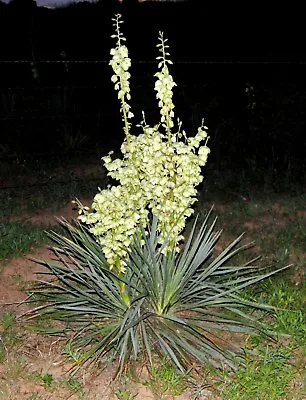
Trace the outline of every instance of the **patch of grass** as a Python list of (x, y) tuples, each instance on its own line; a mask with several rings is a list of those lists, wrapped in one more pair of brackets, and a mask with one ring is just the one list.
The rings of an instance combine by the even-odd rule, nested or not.
[(30, 394), (26, 399), (27, 400), (38, 400), (39, 398), (39, 394), (38, 392), (34, 392)]
[(52, 375), (48, 373), (44, 373), (46, 374), (41, 375), (41, 380), (43, 383), (44, 387), (49, 388), (50, 388), (54, 381), (54, 379)]
[[(284, 273), (279, 276), (261, 283), (258, 287), (247, 290), (243, 293), (243, 297), (247, 300), (259, 300), (276, 308), (267, 314), (258, 313), (258, 318), (265, 318), (269, 326), (270, 330), (276, 334), (276, 338), (281, 342), (286, 342), (286, 346), (292, 350), (298, 348), (300, 353), (306, 353), (306, 317), (305, 312), (306, 284), (304, 283), (298, 286), (291, 283), (286, 273)], [(260, 345), (264, 337), (260, 336), (255, 336), (250, 339), (254, 345)]]
[(82, 384), (77, 378), (73, 377), (69, 377), (68, 379), (64, 381), (64, 386), (68, 388), (72, 393), (81, 392), (79, 393), (83, 392), (83, 386)]
[[(258, 254), (262, 255), (262, 261), (264, 265), (277, 263), (283, 265), (294, 263), (294, 267), (258, 285), (243, 293), (246, 299), (253, 299), (275, 306), (275, 311), (272, 318), (268, 315), (269, 327), (279, 334), (279, 339), (287, 348), (262, 350), (259, 358), (248, 361), (245, 369), (239, 369), (233, 374), (226, 374), (222, 377), (212, 377), (211, 372), (200, 389), (207, 388), (207, 382), (211, 383), (212, 387), (216, 387), (216, 380), (225, 381), (219, 394), (225, 400), (252, 399), (305, 399), (305, 393), (301, 387), (291, 390), (292, 382), (299, 381), (299, 369), (304, 370), (305, 366), (305, 352), (306, 328), (305, 311), (306, 285), (301, 278), (293, 278), (297, 271), (302, 277), (305, 271), (306, 233), (306, 219), (301, 213), (305, 206), (305, 196), (298, 196), (294, 197), (285, 195), (275, 197), (258, 199), (250, 202), (232, 201), (225, 202), (216, 206), (217, 212), (220, 216), (219, 223), (231, 237), (246, 231), (245, 237), (255, 241), (259, 248)], [(260, 336), (249, 339), (256, 351), (263, 347), (264, 338)], [(293, 362), (294, 366), (290, 364), (289, 359)], [(285, 338), (282, 334), (290, 335)], [(243, 259), (238, 258), (241, 264)], [(244, 257), (243, 252), (239, 256)], [(206, 204), (204, 208), (210, 206)]]
[(35, 371), (29, 376), (29, 380), (31, 380), (47, 389), (54, 387), (55, 383), (55, 381), (53, 375), (47, 372), (41, 372)]
[[(33, 224), (29, 222), (17, 222), (1, 221), (0, 219), (0, 236), (1, 240), (0, 255), (0, 262), (5, 263), (11, 258), (20, 256), (30, 251), (31, 247), (47, 246), (50, 242), (50, 240), (45, 232), (51, 228), (44, 225)], [(12, 276), (15, 278), (17, 284), (23, 286), (25, 285), (20, 274)], [(63, 228), (59, 225), (52, 228), (52, 230), (59, 233), (63, 232)]]
[(284, 348), (278, 348), (266, 347), (264, 348), (259, 348), (260, 354), (256, 360), (252, 359), (248, 360), (244, 368), (239, 368), (232, 374), (224, 371), (223, 376), (223, 383), (220, 384), (219, 389), (224, 399), (229, 400), (248, 400), (252, 399), (269, 400), (277, 400), (287, 398), (287, 392), (286, 388), (294, 377), (295, 371), (293, 365), (290, 364), (289, 359), (292, 353)]
[(133, 364), (130, 364), (130, 365), (124, 372), (120, 377), (120, 378), (114, 386), (114, 396), (115, 394), (117, 400), (134, 400), (137, 395), (137, 391), (135, 387), (134, 382), (139, 380), (139, 377), (135, 369)]
[[(101, 155), (94, 155), (89, 159), (74, 158), (67, 159), (67, 158), (52, 160), (39, 160), (25, 161), (21, 163), (6, 165), (0, 162), (0, 175), (6, 177), (5, 183), (0, 191), (0, 197), (1, 207), (0, 216), (5, 217), (12, 215), (17, 215), (39, 209), (51, 208), (53, 212), (57, 211), (63, 206), (76, 197), (81, 198), (92, 198), (96, 194), (97, 188), (103, 186), (103, 181), (105, 181), (105, 174), (103, 165), (100, 161)], [(90, 166), (94, 173), (89, 173), (83, 176), (79, 176), (73, 171), (76, 166), (83, 167), (86, 172), (86, 165)], [(95, 171), (92, 167), (94, 159), (96, 167)]]
[(122, 389), (118, 389), (118, 390), (115, 394), (118, 400), (133, 400), (138, 395), (131, 392), (132, 391)]
[[(221, 382), (220, 373), (220, 369), (215, 368), (208, 364), (206, 364), (197, 370), (197, 374), (193, 376), (191, 375), (188, 380), (188, 387), (192, 395), (192, 400), (199, 400), (203, 398), (203, 397), (208, 400), (216, 399), (220, 400), (216, 389), (217, 385)], [(214, 395), (214, 397), (210, 396)]]
[(286, 247), (290, 249), (288, 250), (295, 249), (299, 249), (303, 252), (306, 252), (306, 219), (301, 217), (296, 217), (289, 221), (285, 226), (278, 229), (275, 233), (276, 242), (278, 243), (280, 247)]
[[(19, 379), (26, 377), (27, 377), (28, 373), (28, 367), (26, 363), (23, 358), (16, 354), (13, 354), (6, 358), (6, 359), (3, 364), (3, 372), (1, 377), (2, 379), (1, 380), (4, 385), (11, 382), (15, 382)], [(0, 389), (1, 391), (1, 386)]]
[(46, 389), (51, 389), (55, 394), (57, 389), (62, 388), (68, 389), (71, 393), (70, 397), (68, 395), (67, 399), (70, 398), (73, 394), (77, 395), (77, 399), (81, 400), (85, 399), (85, 392), (82, 384), (77, 378), (70, 376), (64, 376), (56, 380), (53, 375), (47, 372), (37, 371), (32, 373), (28, 376), (28, 380), (32, 381), (42, 386)]
[(42, 244), (47, 243), (47, 237), (45, 233), (46, 226), (34, 225), (30, 223), (27, 223), (0, 221), (0, 235), (1, 239), (0, 256), (0, 260), (6, 260), (13, 257), (19, 256), (29, 251), (31, 247), (35, 245), (37, 246)]
[(18, 287), (23, 287), (24, 283), (25, 283), (21, 274), (16, 274), (12, 275), (12, 277), (13, 278), (15, 282)]
[(0, 317), (0, 361), (1, 365), (0, 384), (0, 399), (14, 399), (11, 391), (15, 386), (16, 382), (26, 376), (28, 372), (27, 365), (23, 358), (23, 355), (21, 350), (21, 346), (23, 342), (23, 332), (17, 327), (15, 314), (11, 311), (7, 311)]
[(16, 317), (14, 313), (9, 311), (6, 311), (2, 316), (0, 321), (4, 332), (6, 332), (16, 325)]
[(252, 235), (262, 250), (262, 255), (267, 259), (274, 261), (282, 261), (286, 262), (290, 260), (296, 262), (299, 258), (303, 258), (306, 251), (306, 218), (302, 218), (296, 215), (291, 215), (293, 216), (283, 218), (278, 216), (278, 219), (271, 220), (269, 224), (266, 224), (260, 229), (253, 231)]
[(156, 366), (152, 366), (149, 371), (150, 378), (144, 382), (144, 385), (150, 388), (156, 395), (161, 397), (165, 395), (176, 396), (182, 394), (187, 387), (187, 375), (182, 375), (184, 374), (178, 372), (173, 366), (166, 362), (164, 362), (160, 365)]
[(272, 329), (280, 333), (288, 334), (295, 343), (299, 345), (306, 345), (306, 321), (305, 310), (306, 288), (305, 282), (299, 289), (286, 280), (281, 278), (272, 280), (271, 278), (268, 282), (262, 284), (263, 288), (263, 292), (261, 295), (264, 301), (271, 305), (275, 306), (274, 319), (272, 322)]
[(17, 346), (22, 342), (22, 334), (16, 328), (16, 317), (14, 313), (7, 311), (2, 316), (0, 320), (0, 362), (4, 362), (7, 358), (10, 352)]

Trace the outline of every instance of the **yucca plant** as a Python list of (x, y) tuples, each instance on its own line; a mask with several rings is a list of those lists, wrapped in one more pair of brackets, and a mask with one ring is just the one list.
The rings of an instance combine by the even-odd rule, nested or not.
[(281, 270), (265, 271), (253, 265), (256, 259), (239, 266), (233, 264), (234, 257), (249, 246), (239, 245), (242, 235), (235, 240), (218, 255), (214, 257), (214, 247), (222, 232), (214, 230), (216, 221), (209, 223), (209, 212), (200, 227), (196, 220), (182, 252), (164, 250), (168, 244), (159, 245), (158, 218), (153, 218), (147, 232), (142, 227), (131, 244), (125, 274), (110, 269), (98, 243), (90, 232), (78, 222), (72, 224), (62, 221), (70, 236), (66, 237), (54, 232), (48, 234), (58, 246), (52, 247), (58, 262), (38, 261), (50, 270), (42, 273), (51, 275), (52, 280), (42, 280), (38, 289), (32, 291), (44, 303), (30, 312), (33, 316), (44, 315), (68, 322), (65, 327), (65, 333), (70, 329), (72, 333), (68, 347), (74, 350), (75, 367), (104, 359), (117, 361), (119, 373), (130, 360), (146, 359), (152, 364), (156, 354), (167, 358), (179, 371), (184, 372), (195, 363), (209, 363), (215, 366), (228, 365), (233, 368), (244, 358), (242, 349), (233, 343), (234, 333), (251, 334), (265, 329), (263, 323), (257, 320), (252, 310), (268, 310), (272, 307), (243, 299), (239, 292)]
[(79, 218), (74, 224), (62, 221), (69, 234), (68, 238), (52, 231), (49, 235), (57, 245), (53, 249), (58, 261), (39, 261), (49, 269), (50, 280), (42, 280), (39, 288), (32, 292), (44, 303), (32, 311), (33, 315), (46, 315), (66, 322), (65, 335), (70, 329), (72, 333), (65, 349), (77, 366), (105, 359), (118, 361), (118, 372), (122, 371), (130, 359), (138, 360), (144, 355), (152, 365), (155, 353), (170, 361), (179, 371), (184, 372), (194, 363), (210, 363), (216, 366), (227, 364), (232, 367), (243, 358), (243, 351), (233, 343), (233, 333), (248, 334), (265, 328), (251, 312), (257, 309), (270, 310), (268, 306), (247, 300), (239, 294), (246, 288), (276, 273), (254, 266), (256, 258), (241, 266), (232, 265), (233, 257), (248, 247), (240, 244), (242, 236), (236, 239), (220, 255), (214, 256), (214, 247), (222, 232), (215, 230), (216, 221), (209, 223), (209, 212), (200, 227), (195, 220), (190, 236), (180, 250), (186, 220), (192, 215), (197, 195), (196, 188), (203, 179), (201, 168), (206, 165), (209, 152), (207, 128), (203, 120), (195, 137), (187, 137), (179, 118), (175, 129), (174, 120), (173, 89), (175, 85), (169, 70), (170, 61), (167, 40), (160, 31), (158, 46), (159, 52), (155, 89), (161, 116), (160, 123), (154, 126), (148, 125), (145, 120), (135, 126), (143, 130), (139, 135), (132, 134), (129, 74), (131, 63), (120, 26), (123, 22), (118, 14), (114, 19), (116, 46), (111, 51), (112, 79), (120, 101), (125, 137), (121, 147), (122, 159), (112, 159), (112, 151), (103, 159), (108, 175), (117, 182), (106, 189), (99, 190), (90, 208), (79, 203)]

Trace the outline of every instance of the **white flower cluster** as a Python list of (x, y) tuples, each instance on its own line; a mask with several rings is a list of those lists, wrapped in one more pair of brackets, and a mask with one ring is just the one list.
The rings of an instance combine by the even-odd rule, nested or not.
[(128, 100), (131, 98), (130, 93), (130, 87), (129, 82), (130, 74), (128, 71), (131, 65), (131, 61), (128, 57), (128, 50), (126, 46), (122, 45), (122, 46), (112, 49), (110, 53), (113, 57), (110, 63), (115, 73), (111, 79), (114, 84), (115, 82), (115, 89), (120, 91), (118, 93), (118, 97), (121, 101), (125, 95)]
[[(147, 225), (149, 213), (157, 216), (159, 220), (158, 228), (161, 233), (161, 240), (169, 240), (168, 248), (173, 249), (183, 238), (181, 234), (185, 226), (186, 218), (190, 216), (193, 212), (192, 206), (196, 200), (197, 192), (196, 187), (202, 180), (201, 167), (205, 165), (210, 149), (206, 146), (207, 138), (206, 126), (202, 124), (195, 137), (187, 138), (185, 132), (181, 132), (181, 122), (176, 133), (170, 132), (173, 126), (174, 106), (172, 102), (172, 90), (174, 83), (168, 71), (165, 48), (165, 42), (161, 33), (160, 38), (161, 42), (162, 60), (158, 65), (163, 71), (156, 74), (158, 79), (155, 86), (161, 112), (161, 125), (166, 132), (160, 132), (160, 124), (150, 128), (143, 119), (141, 125), (143, 133), (137, 136), (131, 135), (128, 131), (121, 148), (123, 159), (111, 159), (112, 152), (107, 156), (102, 158), (109, 176), (118, 181), (118, 185), (102, 190), (95, 196), (91, 210), (80, 205), (79, 216), (80, 220), (89, 225), (91, 231), (97, 238), (111, 267), (117, 268), (120, 272), (124, 272), (125, 262), (132, 239), (140, 224)], [(129, 86), (119, 77), (127, 72), (125, 68), (130, 63), (125, 63), (127, 56), (126, 46), (122, 46), (118, 40), (122, 38), (117, 31), (117, 48), (110, 53), (119, 57), (111, 64), (115, 73), (112, 79), (116, 84), (120, 94), (121, 90), (125, 94), (119, 97), (122, 103), (123, 118), (126, 124), (128, 116), (124, 114), (125, 100), (125, 95), (129, 95)], [(124, 75), (127, 80), (130, 76)]]
[(109, 189), (101, 190), (94, 198), (91, 212), (85, 207), (81, 207), (79, 219), (90, 226), (90, 232), (94, 234), (101, 246), (111, 268), (116, 267), (119, 272), (124, 272), (126, 264), (124, 260), (127, 255), (127, 250), (131, 244), (132, 236), (136, 233), (136, 228), (142, 220), (144, 223), (147, 219), (148, 213), (146, 209), (146, 205), (140, 195), (132, 195), (130, 185), (118, 185)]

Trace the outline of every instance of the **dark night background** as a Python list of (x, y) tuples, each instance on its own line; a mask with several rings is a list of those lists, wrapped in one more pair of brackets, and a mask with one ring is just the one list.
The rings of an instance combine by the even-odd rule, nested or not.
[(123, 138), (119, 105), (110, 79), (109, 52), (114, 43), (110, 37), (113, 31), (111, 18), (118, 12), (123, 13), (123, 28), (133, 65), (131, 69), (132, 103), (136, 124), (141, 120), (141, 110), (145, 110), (147, 122), (154, 124), (159, 117), (153, 88), (158, 31), (162, 30), (169, 39), (170, 51), (174, 65), (171, 71), (177, 85), (175, 92), (176, 115), (180, 117), (188, 134), (193, 135), (203, 116), (210, 131), (212, 155), (209, 164), (209, 170), (233, 174), (232, 185), (238, 180), (245, 179), (253, 183), (270, 185), (277, 192), (285, 182), (303, 187), (304, 179), (306, 140), (306, 53), (303, 41), (303, 25), (299, 9), (282, 9), (280, 4), (270, 9), (254, 2), (239, 6), (225, 5), (221, 2), (149, 2), (102, 0), (93, 5), (85, 2), (54, 9), (38, 7), (33, 0), (14, 0), (8, 5), (0, 2), (1, 61), (0, 66), (0, 159), (5, 160), (36, 158), (68, 157), (77, 154), (97, 154), (101, 156), (113, 147), (118, 148)]

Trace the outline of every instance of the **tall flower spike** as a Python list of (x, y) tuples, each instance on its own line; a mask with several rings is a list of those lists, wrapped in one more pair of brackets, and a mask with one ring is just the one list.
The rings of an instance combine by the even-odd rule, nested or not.
[(123, 35), (120, 30), (120, 24), (124, 22), (121, 19), (121, 14), (116, 14), (115, 18), (111, 19), (114, 21), (113, 25), (115, 28), (115, 34), (110, 37), (117, 39), (116, 47), (110, 50), (110, 54), (113, 56), (109, 64), (110, 64), (115, 74), (111, 78), (112, 82), (115, 83), (115, 90), (118, 90), (118, 97), (121, 103), (121, 111), (123, 116), (122, 120), (124, 123), (124, 130), (127, 137), (129, 135), (131, 123), (128, 120), (134, 116), (130, 110), (130, 105), (126, 102), (131, 99), (130, 92), (130, 83), (129, 85), (130, 74), (128, 71), (131, 65), (131, 60), (128, 56), (128, 48), (122, 42), (127, 41)]

